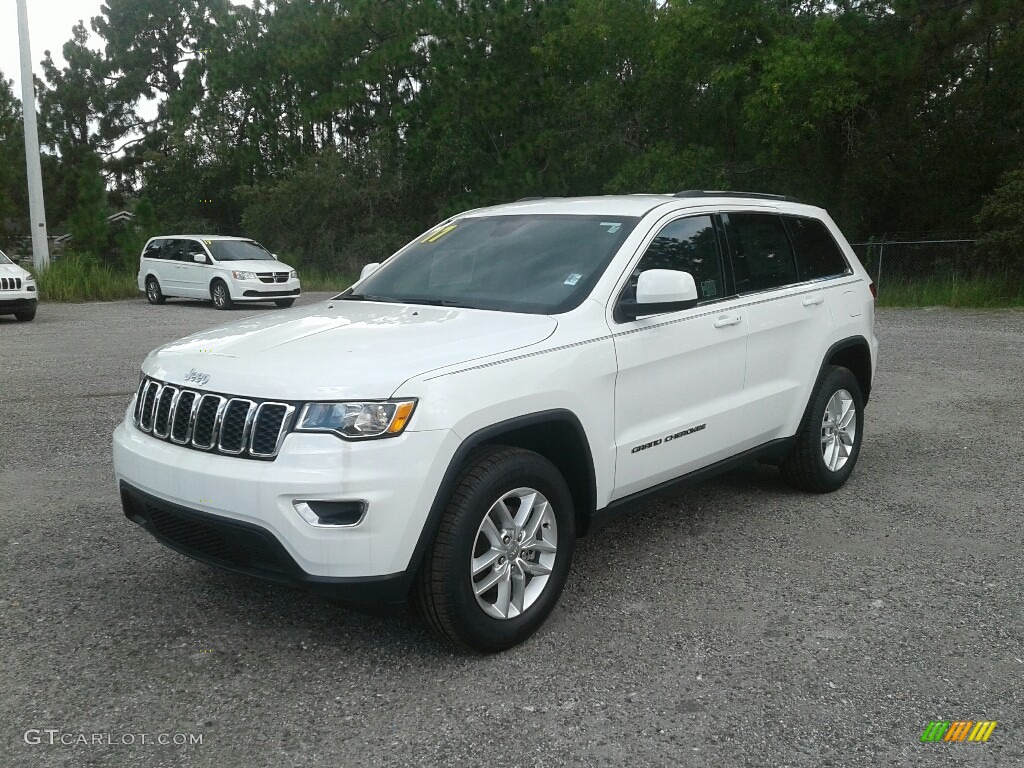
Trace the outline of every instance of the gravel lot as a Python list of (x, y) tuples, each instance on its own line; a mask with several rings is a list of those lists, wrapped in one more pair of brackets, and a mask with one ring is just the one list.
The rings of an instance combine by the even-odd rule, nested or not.
[[(136, 384), (139, 363), (152, 347), (196, 330), (267, 309), (242, 309), (227, 317), (200, 303), (129, 301), (86, 305), (43, 305), (33, 324), (0, 317), (0, 649), (0, 766), (716, 766), (1024, 765), (1022, 576), (1024, 312), (880, 310), (877, 324), (883, 347), (860, 463), (846, 488), (825, 498), (794, 493), (768, 467), (753, 467), (646, 506), (581, 543), (569, 584), (555, 613), (534, 639), (502, 656), (457, 655), (403, 616), (366, 617), (310, 595), (210, 569), (163, 548), (122, 515), (112, 477), (109, 440)], [(999, 720), (987, 744), (919, 743), (924, 726), (934, 719)], [(162, 734), (202, 735), (201, 745), (157, 744)], [(114, 744), (70, 744), (82, 734)], [(27, 730), (38, 729), (41, 744), (26, 744)]]

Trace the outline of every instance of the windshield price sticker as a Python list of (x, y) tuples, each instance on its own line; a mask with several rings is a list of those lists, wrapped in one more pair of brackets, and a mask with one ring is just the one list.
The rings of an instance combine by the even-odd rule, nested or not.
[(457, 228), (458, 224), (450, 224), (439, 229), (427, 235), (424, 239), (419, 242), (423, 243), (433, 243), (438, 241)]

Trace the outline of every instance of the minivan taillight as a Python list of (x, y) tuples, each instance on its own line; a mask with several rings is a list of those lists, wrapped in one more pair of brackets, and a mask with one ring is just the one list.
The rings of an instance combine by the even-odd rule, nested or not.
[(872, 281), (869, 285), (869, 288), (872, 295), (873, 299), (877, 299), (877, 290), (876, 286)]

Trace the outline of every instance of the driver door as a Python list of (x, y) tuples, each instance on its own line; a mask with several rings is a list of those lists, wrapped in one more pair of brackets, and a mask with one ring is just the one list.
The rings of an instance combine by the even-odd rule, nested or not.
[(618, 363), (615, 400), (616, 466), (614, 500), (665, 482), (739, 452), (744, 427), (737, 415), (743, 396), (744, 372), (748, 328), (746, 310), (727, 286), (720, 244), (714, 220), (710, 215), (681, 217), (664, 224), (649, 243), (617, 300), (632, 299), (640, 272), (654, 268), (686, 271), (693, 275), (700, 300), (696, 308), (632, 319), (613, 320), (612, 330)]

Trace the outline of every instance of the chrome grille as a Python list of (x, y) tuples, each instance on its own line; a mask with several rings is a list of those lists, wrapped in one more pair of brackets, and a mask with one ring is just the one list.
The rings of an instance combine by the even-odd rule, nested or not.
[(269, 284), (272, 283), (283, 283), (288, 281), (289, 277), (289, 272), (269, 272), (265, 273), (256, 273), (261, 282)]
[(273, 459), (277, 454), (283, 437), (289, 431), (296, 409), (294, 404), (262, 401), (183, 389), (147, 377), (140, 385), (133, 414), (136, 427), (156, 438), (194, 449), (253, 459)]
[(0, 290), (20, 290), (22, 287), (22, 278), (16, 278), (0, 277)]

